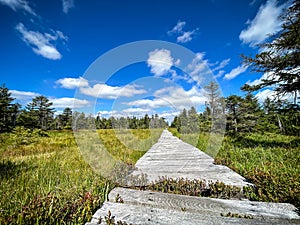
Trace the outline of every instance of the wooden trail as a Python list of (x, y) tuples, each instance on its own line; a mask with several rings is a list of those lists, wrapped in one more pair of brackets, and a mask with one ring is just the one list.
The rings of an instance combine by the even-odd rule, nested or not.
[[(247, 225), (266, 224), (270, 225), (295, 224), (300, 224), (300, 216), (297, 214), (296, 209), (293, 205), (285, 203), (278, 203), (256, 202), (245, 200), (230, 200), (187, 196), (146, 191), (142, 191), (123, 188), (114, 188), (109, 195), (109, 201), (105, 202), (101, 208), (95, 213), (91, 222), (85, 225), (92, 225), (99, 224), (99, 218), (102, 218), (102, 224), (106, 224), (104, 219), (109, 210), (117, 222), (119, 220), (134, 224), (147, 224), (151, 225), (158, 224), (171, 225), (175, 224), (188, 225), (242, 224)], [(149, 182), (154, 181), (163, 176), (174, 178), (203, 179), (207, 181), (220, 181), (228, 184), (242, 187), (243, 186), (252, 185), (241, 176), (225, 166), (215, 165), (213, 158), (175, 137), (169, 132), (165, 130), (158, 141), (136, 164), (138, 170), (133, 173), (134, 175), (147, 174)], [(116, 201), (116, 196), (121, 196), (123, 203)], [(248, 218), (236, 218), (239, 216)]]

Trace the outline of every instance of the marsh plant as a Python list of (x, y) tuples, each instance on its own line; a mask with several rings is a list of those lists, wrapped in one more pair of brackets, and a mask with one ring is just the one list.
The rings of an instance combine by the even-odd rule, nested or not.
[(201, 180), (199, 179), (195, 179), (191, 180), (186, 178), (176, 178), (160, 177), (159, 179), (153, 182), (149, 185), (139, 187), (139, 189), (144, 190), (148, 190), (160, 192), (165, 193), (177, 194), (184, 195), (202, 197), (207, 197), (227, 199), (237, 199), (248, 198), (254, 201), (256, 192), (255, 187), (249, 186), (242, 188), (235, 186), (231, 185), (227, 185), (222, 182), (217, 181), (217, 182)]
[[(110, 180), (100, 175), (88, 164), (77, 145), (72, 131), (44, 131), (36, 129), (29, 129), (21, 127), (15, 129), (10, 133), (0, 133), (0, 224), (70, 224), (83, 224), (91, 220), (92, 215), (99, 209), (104, 201), (108, 199), (108, 194), (116, 185)], [(138, 151), (131, 149), (126, 146), (118, 139), (113, 130), (99, 130), (97, 132), (107, 149), (116, 159), (125, 163), (116, 165), (115, 172), (120, 175), (115, 183), (123, 183), (120, 181), (128, 179), (128, 172), (135, 168), (132, 165), (151, 147), (151, 143), (156, 142), (160, 135), (162, 129), (154, 129), (151, 133), (148, 129), (132, 131), (135, 136), (144, 139), (149, 139), (149, 143)], [(142, 182), (145, 178), (139, 179), (136, 177), (131, 177), (135, 184), (138, 181)], [(89, 146), (91, 150), (98, 151), (97, 145)], [(120, 165), (126, 166), (127, 171)], [(114, 173), (110, 170), (110, 174)], [(88, 139), (82, 141), (88, 141)]]

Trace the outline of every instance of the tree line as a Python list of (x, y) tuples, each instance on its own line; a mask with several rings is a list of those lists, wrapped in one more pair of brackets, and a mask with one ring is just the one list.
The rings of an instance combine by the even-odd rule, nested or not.
[(220, 94), (217, 83), (211, 82), (208, 86), (204, 87), (208, 100), (205, 105), (205, 110), (201, 113), (197, 114), (195, 107), (191, 107), (189, 110), (185, 109), (177, 116), (174, 117), (171, 127), (176, 128), (181, 133), (210, 132), (214, 123), (218, 122), (218, 119), (223, 118), (224, 124), (224, 129), (227, 134), (234, 134), (246, 132), (272, 132), (290, 135), (300, 135), (300, 109), (299, 105), (290, 102), (286, 100), (279, 99), (274, 101), (268, 97), (260, 104), (258, 100), (248, 89), (245, 85), (241, 88), (246, 92), (244, 96), (231, 95), (225, 98), (220, 96)]
[(11, 96), (9, 89), (3, 84), (0, 88), (0, 132), (8, 132), (18, 125), (30, 129), (54, 130), (67, 129), (78, 129), (90, 129), (94, 128), (101, 129), (124, 128), (135, 129), (158, 128), (166, 128), (168, 125), (164, 118), (160, 118), (157, 114), (150, 116), (147, 113), (143, 118), (131, 117), (116, 117), (104, 118), (99, 114), (95, 117), (94, 115), (81, 112), (73, 111), (70, 107), (65, 108), (61, 114), (55, 116), (55, 110), (52, 106), (54, 105), (46, 96), (40, 96), (34, 97), (30, 103), (28, 103), (22, 110), (20, 104), (14, 102), (15, 99)]

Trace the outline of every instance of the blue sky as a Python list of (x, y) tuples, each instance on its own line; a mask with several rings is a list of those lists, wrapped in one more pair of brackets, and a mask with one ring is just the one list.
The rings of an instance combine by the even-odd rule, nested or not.
[[(158, 113), (170, 119), (184, 107), (195, 105), (200, 112), (206, 100), (202, 80), (208, 76), (219, 83), (224, 96), (234, 94), (241, 95), (240, 86), (246, 83), (258, 83), (262, 76), (268, 75), (254, 73), (242, 64), (240, 54), (255, 55), (260, 49), (255, 45), (262, 43), (270, 34), (278, 32), (281, 24), (277, 16), (291, 3), (287, 1), (263, 0), (240, 1), (232, 0), (186, 0), (182, 1), (172, 0), (159, 1), (118, 0), (101, 1), (81, 0), (0, 0), (0, 29), (1, 35), (0, 50), (1, 64), (0, 62), (1, 83), (5, 83), (17, 100), (24, 105), (37, 95), (44, 95), (52, 101), (58, 113), (66, 107), (71, 107), (75, 110), (95, 113), (100, 112), (102, 116), (119, 115), (137, 115)], [(108, 67), (113, 67), (124, 57), (130, 59), (131, 55), (140, 54), (139, 44), (150, 44), (145, 40), (157, 40), (158, 46), (154, 44), (144, 50), (142, 57), (144, 61), (126, 65), (108, 76), (105, 72)], [(184, 55), (178, 54), (176, 45), (193, 52), (195, 57), (185, 62)], [(101, 63), (101, 56), (115, 48), (117, 53), (107, 64)], [(272, 94), (272, 90), (266, 89), (256, 94), (261, 99)], [(119, 46), (136, 42), (125, 54), (119, 53), (123, 48)], [(92, 64), (95, 60), (99, 67), (95, 74), (91, 74)], [(166, 42), (165, 46), (160, 41)]]

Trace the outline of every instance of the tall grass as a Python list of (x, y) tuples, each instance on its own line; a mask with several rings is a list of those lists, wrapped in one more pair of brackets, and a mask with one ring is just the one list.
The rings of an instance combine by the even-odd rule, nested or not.
[[(218, 153), (215, 158), (215, 163), (226, 165), (228, 166), (243, 176), (251, 182), (255, 184), (256, 188), (256, 200), (276, 202), (289, 202), (300, 208), (300, 157), (300, 138), (296, 136), (291, 136), (269, 133), (264, 134), (254, 133), (243, 133), (236, 136), (225, 136), (221, 145)], [(197, 147), (205, 152), (209, 141), (210, 133), (202, 133), (197, 136), (199, 137)], [(188, 134), (182, 137), (188, 142), (193, 138), (193, 134), (187, 139)], [(170, 131), (175, 135), (180, 137), (180, 134), (171, 129)]]
[(139, 158), (144, 155), (146, 151), (150, 149), (152, 145), (156, 143), (162, 132), (162, 129), (137, 129), (127, 130), (123, 129), (119, 130), (109, 129), (102, 129), (97, 131), (103, 144), (109, 152), (115, 159), (120, 160), (129, 164), (134, 165)]
[[(105, 200), (110, 190), (114, 187), (113, 183), (96, 173), (86, 162), (77, 146), (72, 132), (68, 131), (55, 131), (42, 134), (34, 133), (25, 129), (21, 129), (9, 134), (0, 134), (0, 224), (83, 224), (91, 219), (92, 215), (101, 205)], [(107, 149), (118, 157), (130, 163), (134, 163), (151, 145), (159, 136), (161, 131), (153, 132), (157, 135), (146, 145), (139, 151), (134, 151), (121, 144), (116, 135), (113, 135), (113, 130), (98, 130), (100, 137), (106, 145)], [(139, 137), (149, 137), (149, 131), (141, 131), (130, 131)]]
[(289, 202), (300, 208), (300, 161), (299, 157), (300, 153), (300, 138), (295, 136), (288, 136), (277, 134), (267, 133), (269, 134), (261, 134), (255, 133), (253, 134), (246, 134), (235, 137), (226, 137), (220, 150), (215, 160), (217, 163), (221, 163), (227, 165), (255, 184), (257, 188), (258, 199), (262, 201), (283, 202)]

